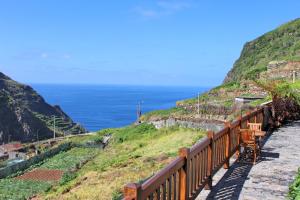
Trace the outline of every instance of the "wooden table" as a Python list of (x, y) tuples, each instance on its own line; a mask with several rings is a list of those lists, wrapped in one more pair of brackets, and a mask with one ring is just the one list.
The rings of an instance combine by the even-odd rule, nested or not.
[(264, 131), (255, 131), (255, 135), (256, 137), (260, 137), (260, 138), (265, 136), (266, 134), (266, 132)]

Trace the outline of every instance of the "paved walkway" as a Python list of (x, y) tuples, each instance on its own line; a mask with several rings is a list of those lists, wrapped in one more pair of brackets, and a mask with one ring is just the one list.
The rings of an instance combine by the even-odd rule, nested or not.
[(262, 150), (262, 159), (255, 166), (233, 162), (229, 170), (220, 170), (214, 177), (214, 186), (212, 191), (207, 191), (203, 190), (198, 197), (197, 200), (206, 199), (231, 199), (235, 200), (239, 199), (244, 200), (273, 200), (286, 199), (289, 184), (292, 183), (295, 176), (300, 165), (300, 121), (297, 121), (284, 126), (273, 132), (270, 136), (265, 139), (265, 143)]

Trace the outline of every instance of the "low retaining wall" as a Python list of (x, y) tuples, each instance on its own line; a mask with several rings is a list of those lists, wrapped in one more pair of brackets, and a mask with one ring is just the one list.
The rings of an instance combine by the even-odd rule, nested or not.
[(66, 143), (62, 144), (55, 148), (49, 150), (41, 154), (35, 156), (29, 159), (19, 163), (17, 163), (11, 166), (5, 167), (7, 168), (0, 169), (0, 178), (4, 178), (20, 171), (24, 171), (25, 170), (31, 166), (40, 162), (47, 158), (53, 157), (55, 155), (62, 151), (65, 151), (71, 149), (72, 145), (71, 141), (70, 143)]
[(155, 121), (151, 121), (147, 123), (152, 124), (157, 128), (169, 127), (176, 126), (176, 125), (181, 127), (188, 128), (196, 128), (206, 130), (210, 130), (217, 131), (221, 130), (224, 126), (224, 123), (218, 122), (200, 121), (190, 121), (179, 119), (170, 118), (168, 119)]

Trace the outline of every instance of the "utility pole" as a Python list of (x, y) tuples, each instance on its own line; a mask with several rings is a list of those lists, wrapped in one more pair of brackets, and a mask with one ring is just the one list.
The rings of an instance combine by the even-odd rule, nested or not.
[(293, 83), (295, 83), (296, 75), (296, 71), (294, 69), (292, 73)]
[(137, 122), (140, 123), (140, 119), (142, 111), (141, 113), (141, 102), (138, 102), (137, 109)]
[(198, 93), (198, 115), (200, 115), (200, 93)]
[(55, 116), (53, 116), (53, 120), (54, 122), (53, 127), (54, 125), (53, 130), (54, 130), (53, 133), (54, 135), (53, 136), (54, 140), (56, 136), (55, 127)]

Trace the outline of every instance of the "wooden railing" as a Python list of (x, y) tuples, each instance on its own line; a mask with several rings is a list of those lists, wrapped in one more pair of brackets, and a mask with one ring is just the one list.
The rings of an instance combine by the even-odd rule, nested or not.
[(167, 200), (191, 200), (195, 199), (204, 187), (207, 189), (211, 189), (212, 185), (212, 177), (222, 166), (228, 170), (230, 157), (239, 150), (240, 141), (239, 138), (239, 129), (247, 127), (247, 123), (250, 122), (263, 123), (264, 119), (264, 108), (260, 108), (248, 113), (232, 123), (225, 123), (225, 128), (216, 133), (208, 130), (207, 137), (202, 140), (191, 148), (183, 148), (179, 149), (179, 156), (172, 162), (159, 172), (142, 184), (132, 183), (125, 186), (124, 191), (124, 199), (127, 200), (161, 200), (159, 199)]

